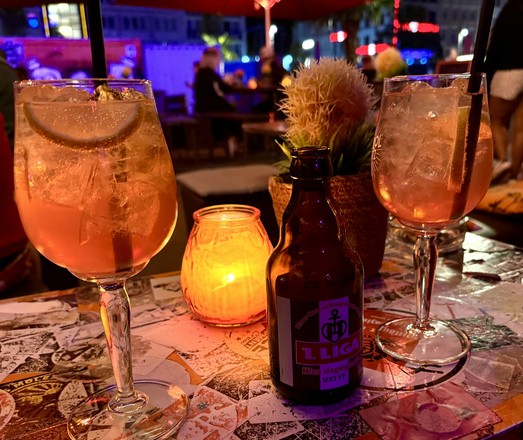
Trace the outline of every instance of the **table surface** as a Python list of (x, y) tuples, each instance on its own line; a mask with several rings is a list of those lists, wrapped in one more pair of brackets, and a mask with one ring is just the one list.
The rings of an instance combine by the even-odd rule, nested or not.
[(242, 126), (243, 131), (247, 133), (258, 134), (277, 137), (283, 135), (286, 131), (288, 126), (285, 121), (276, 121), (272, 122), (255, 122), (243, 123)]
[[(424, 368), (393, 362), (376, 350), (373, 335), (378, 324), (401, 312), (412, 312), (414, 308), (413, 272), (409, 252), (397, 245), (388, 244), (381, 276), (367, 280), (365, 288), (365, 323), (364, 376), (362, 385), (353, 396), (337, 404), (320, 407), (304, 407), (279, 399), (272, 391), (269, 376), (266, 322), (235, 329), (220, 329), (207, 326), (196, 320), (188, 309), (180, 293), (179, 277), (175, 274), (150, 278), (136, 277), (128, 282), (128, 291), (133, 305), (132, 334), (135, 378), (151, 377), (177, 383), (192, 397), (189, 417), (178, 434), (178, 439), (380, 439), (425, 439), (484, 438), (506, 432), (523, 421), (523, 251), (468, 233), (462, 251), (440, 260), (432, 305), (433, 314), (452, 321), (470, 335), (473, 349), (468, 358), (448, 367), (429, 366)], [(65, 416), (86, 395), (112, 381), (112, 375), (98, 313), (96, 289), (91, 286), (0, 301), (0, 439), (66, 439)]]

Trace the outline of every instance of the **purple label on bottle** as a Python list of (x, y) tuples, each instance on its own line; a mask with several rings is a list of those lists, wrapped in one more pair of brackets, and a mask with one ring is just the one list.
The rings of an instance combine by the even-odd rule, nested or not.
[(350, 325), (349, 317), (351, 309), (356, 312), (356, 316), (361, 316), (361, 312), (348, 302), (348, 298), (344, 298), (314, 302), (293, 302), (286, 298), (277, 297), (278, 334), (280, 369), (280, 380), (287, 385), (307, 389), (325, 390), (337, 388), (348, 385), (350, 380), (349, 369), (358, 362), (362, 348), (361, 343), (361, 326)]

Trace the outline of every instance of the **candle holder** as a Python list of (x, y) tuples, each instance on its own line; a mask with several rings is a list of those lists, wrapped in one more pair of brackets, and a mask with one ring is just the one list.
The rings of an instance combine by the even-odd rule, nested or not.
[(251, 324), (264, 317), (266, 312), (266, 297), (265, 274), (267, 260), (273, 248), (261, 221), (259, 209), (245, 205), (217, 205), (200, 209), (193, 214), (194, 222), (183, 257), (181, 273), (181, 283), (183, 295), (193, 313), (202, 321), (219, 327), (231, 327)]

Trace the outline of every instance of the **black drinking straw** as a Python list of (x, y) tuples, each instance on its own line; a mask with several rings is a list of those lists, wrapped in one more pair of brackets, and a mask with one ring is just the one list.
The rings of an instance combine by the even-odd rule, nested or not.
[[(96, 81), (95, 85), (101, 85), (106, 84), (107, 71), (102, 20), (100, 0), (88, 0), (87, 15), (93, 72), (93, 77), (102, 81)], [(133, 259), (132, 250), (132, 241), (129, 232), (124, 228), (119, 231), (113, 231), (112, 240), (116, 270), (118, 272), (124, 272), (129, 270), (132, 266)], [(116, 197), (112, 197), (110, 203), (110, 210), (114, 217), (121, 215), (123, 209), (126, 216), (127, 206), (121, 206), (121, 201)], [(125, 182), (127, 179), (126, 170), (115, 170), (115, 177), (118, 182)], [(118, 152), (125, 156), (125, 147), (122, 147)]]
[(100, 0), (89, 0), (87, 8), (87, 17), (88, 23), (90, 44), (92, 60), (93, 74), (93, 78), (106, 78), (107, 74), (105, 50)]
[(495, 0), (483, 0), (482, 3), (476, 35), (475, 45), (468, 86), (467, 93), (471, 95), (471, 106), (467, 126), (468, 126), (465, 144), (465, 164), (463, 180), (460, 192), (456, 194), (452, 209), (451, 217), (455, 217), (463, 215), (467, 199), (467, 196), (471, 181), (471, 177), (476, 151), (481, 121), (483, 95), (480, 91), (483, 67), (490, 31)]

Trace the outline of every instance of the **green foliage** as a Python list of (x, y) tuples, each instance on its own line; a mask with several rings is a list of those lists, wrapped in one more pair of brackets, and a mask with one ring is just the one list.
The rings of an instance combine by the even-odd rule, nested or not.
[(225, 61), (230, 61), (237, 60), (239, 57), (237, 53), (232, 49), (232, 45), (237, 44), (238, 40), (229, 36), (228, 32), (218, 36), (204, 33), (203, 32), (202, 37), (207, 46), (220, 46), (222, 57)]
[[(364, 123), (357, 128), (345, 147), (340, 147), (333, 149), (330, 144), (333, 175), (353, 175), (368, 170), (370, 166), (371, 154), (375, 130), (375, 124)], [(274, 164), (279, 170), (280, 175), (285, 175), (289, 173), (292, 145), (288, 142), (277, 142), (287, 158)]]

